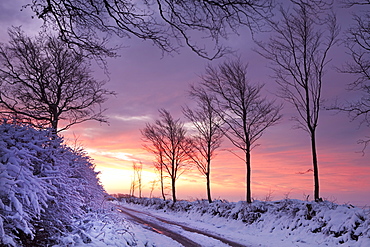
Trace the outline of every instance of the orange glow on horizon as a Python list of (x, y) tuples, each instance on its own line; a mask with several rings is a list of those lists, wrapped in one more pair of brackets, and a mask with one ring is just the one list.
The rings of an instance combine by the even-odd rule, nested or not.
[[(308, 198), (312, 201), (313, 187), (313, 173), (308, 170), (312, 167), (311, 162), (310, 150), (305, 147), (297, 147), (293, 149), (284, 149), (287, 147), (280, 147), (277, 140), (269, 139), (270, 141), (252, 151), (252, 195), (254, 199), (263, 200), (267, 199), (278, 200), (288, 197), (302, 200)], [(100, 179), (108, 193), (118, 193), (129, 194), (131, 184), (133, 177), (133, 162), (142, 162), (143, 166), (142, 181), (142, 196), (149, 197), (152, 181), (160, 179), (153, 166), (152, 155), (143, 149), (139, 130), (129, 135), (121, 134), (112, 139), (112, 135), (105, 137), (88, 138), (86, 142), (80, 139), (89, 156), (93, 158), (97, 171), (101, 171)], [(369, 203), (368, 199), (370, 183), (368, 179), (370, 175), (370, 167), (366, 164), (366, 158), (361, 157), (354, 152), (340, 153), (336, 150), (326, 149), (320, 146), (319, 153), (319, 168), (321, 192), (321, 197), (340, 203), (350, 202), (354, 204), (364, 205)], [(219, 153), (213, 161), (211, 173), (211, 190), (213, 198), (234, 201), (245, 200), (245, 166), (242, 160), (224, 149), (229, 145), (225, 140), (224, 147), (220, 148)], [(206, 198), (206, 192), (205, 179), (195, 167), (190, 171), (185, 173), (177, 180), (177, 195), (179, 199), (193, 200)], [(151, 196), (161, 197), (159, 181)], [(166, 180), (166, 188), (167, 198), (171, 198), (170, 183)], [(70, 133), (65, 133), (66, 139), (73, 139)], [(357, 199), (363, 193), (363, 200)], [(355, 166), (349, 166), (352, 162)], [(138, 195), (137, 189), (134, 195)]]

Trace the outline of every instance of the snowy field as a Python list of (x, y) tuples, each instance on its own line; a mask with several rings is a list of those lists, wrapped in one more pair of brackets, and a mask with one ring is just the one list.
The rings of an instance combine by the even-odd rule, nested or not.
[[(317, 203), (290, 199), (273, 202), (254, 202), (250, 205), (244, 202), (230, 203), (218, 201), (211, 204), (205, 201), (198, 201), (194, 202), (180, 201), (173, 205), (172, 201), (165, 201), (158, 199), (143, 199), (129, 198), (117, 203), (167, 219), (210, 232), (222, 233), (224, 237), (249, 246), (365, 246), (370, 246), (370, 220), (368, 211), (348, 205), (337, 205), (330, 202), (323, 202)], [(203, 239), (203, 245), (207, 246)]]
[[(278, 247), (295, 246), (349, 246), (353, 247), (360, 246), (366, 247), (370, 246), (370, 224), (369, 211), (347, 205), (338, 205), (328, 202), (319, 203), (296, 200), (284, 200), (273, 202), (254, 202), (250, 205), (244, 202), (231, 203), (218, 201), (211, 204), (205, 201), (197, 201), (193, 202), (181, 201), (174, 204), (170, 201), (165, 201), (158, 199), (147, 199), (127, 198), (122, 201), (115, 201), (111, 204), (107, 202), (106, 207), (110, 208), (110, 216), (106, 219), (102, 218), (89, 221), (84, 228), (84, 234), (89, 237), (89, 242), (85, 244), (78, 234), (66, 237), (60, 246), (159, 246), (163, 247), (182, 246), (170, 238), (150, 230), (146, 227), (132, 222), (116, 210), (116, 206), (122, 206), (173, 222), (211, 233), (247, 246), (274, 246)], [(171, 230), (191, 239), (196, 242), (201, 243), (200, 246), (228, 246), (203, 235), (199, 235), (184, 231), (181, 227), (172, 227)]]

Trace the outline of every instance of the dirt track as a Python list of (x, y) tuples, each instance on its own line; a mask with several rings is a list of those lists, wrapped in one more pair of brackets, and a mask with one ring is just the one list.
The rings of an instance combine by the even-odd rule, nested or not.
[(213, 239), (218, 240), (227, 245), (235, 247), (245, 247), (247, 246), (232, 241), (224, 238), (217, 235), (202, 231), (176, 222), (172, 222), (153, 215), (135, 210), (122, 206), (117, 206), (117, 210), (124, 214), (131, 220), (143, 226), (148, 229), (171, 238), (184, 246), (189, 247), (201, 247), (202, 245), (193, 241), (190, 239), (170, 229), (174, 227), (180, 227), (185, 231), (193, 233), (200, 234)]

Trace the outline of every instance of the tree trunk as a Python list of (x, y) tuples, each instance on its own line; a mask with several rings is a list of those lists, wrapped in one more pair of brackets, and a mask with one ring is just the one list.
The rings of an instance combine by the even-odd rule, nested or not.
[(314, 197), (315, 201), (321, 201), (321, 199), (319, 195), (319, 177), (318, 164), (316, 148), (316, 143), (315, 130), (312, 130), (311, 133), (311, 143), (312, 159), (313, 163), (314, 179)]
[(51, 116), (51, 125), (52, 131), (55, 135), (57, 133), (58, 119), (59, 121), (58, 117), (57, 110), (58, 112), (57, 105), (53, 104), (51, 104), (49, 105)]
[(135, 182), (133, 181), (131, 182), (130, 191), (130, 196), (133, 197), (134, 196), (135, 186)]
[(177, 201), (176, 197), (176, 193), (175, 186), (176, 178), (171, 178), (172, 180), (172, 192), (173, 202), (175, 203)]
[(211, 203), (212, 203), (211, 193), (210, 186), (210, 172), (209, 169), (207, 174), (206, 172), (206, 178), (207, 192), (208, 202)]
[(251, 197), (251, 157), (249, 148), (247, 148), (246, 153), (246, 199), (247, 203), (251, 203), (252, 202)]
[(141, 181), (139, 181), (138, 188), (139, 186), (138, 190), (139, 188), (139, 198), (143, 197), (142, 196), (142, 190), (141, 185)]
[(164, 187), (163, 174), (163, 164), (161, 164), (160, 167), (160, 173), (161, 187), (161, 191), (163, 199), (164, 200), (166, 200), (164, 191)]

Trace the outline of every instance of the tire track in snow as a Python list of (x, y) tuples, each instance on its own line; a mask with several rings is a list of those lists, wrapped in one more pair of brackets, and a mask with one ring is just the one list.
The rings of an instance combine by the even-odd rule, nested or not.
[(138, 223), (146, 226), (150, 229), (156, 232), (167, 236), (187, 247), (199, 247), (203, 246), (175, 232), (170, 230), (164, 226), (158, 224), (151, 221), (145, 220), (137, 215), (145, 215), (153, 218), (167, 225), (180, 227), (184, 230), (188, 232), (196, 233), (223, 242), (223, 243), (233, 247), (248, 247), (246, 246), (224, 238), (217, 235), (206, 232), (183, 225), (179, 223), (166, 220), (148, 213), (141, 212), (133, 209), (127, 208), (123, 206), (117, 206), (119, 211), (127, 215), (131, 218)]
[[(187, 247), (200, 247), (202, 246), (193, 241), (175, 232), (170, 230), (165, 227), (150, 221), (145, 220), (131, 213), (127, 212), (128, 211), (133, 211), (126, 208), (121, 207), (117, 209), (122, 213), (126, 215), (134, 221), (142, 225), (146, 228), (153, 231), (171, 238), (174, 240)], [(133, 212), (136, 214), (142, 214), (142, 212)]]

